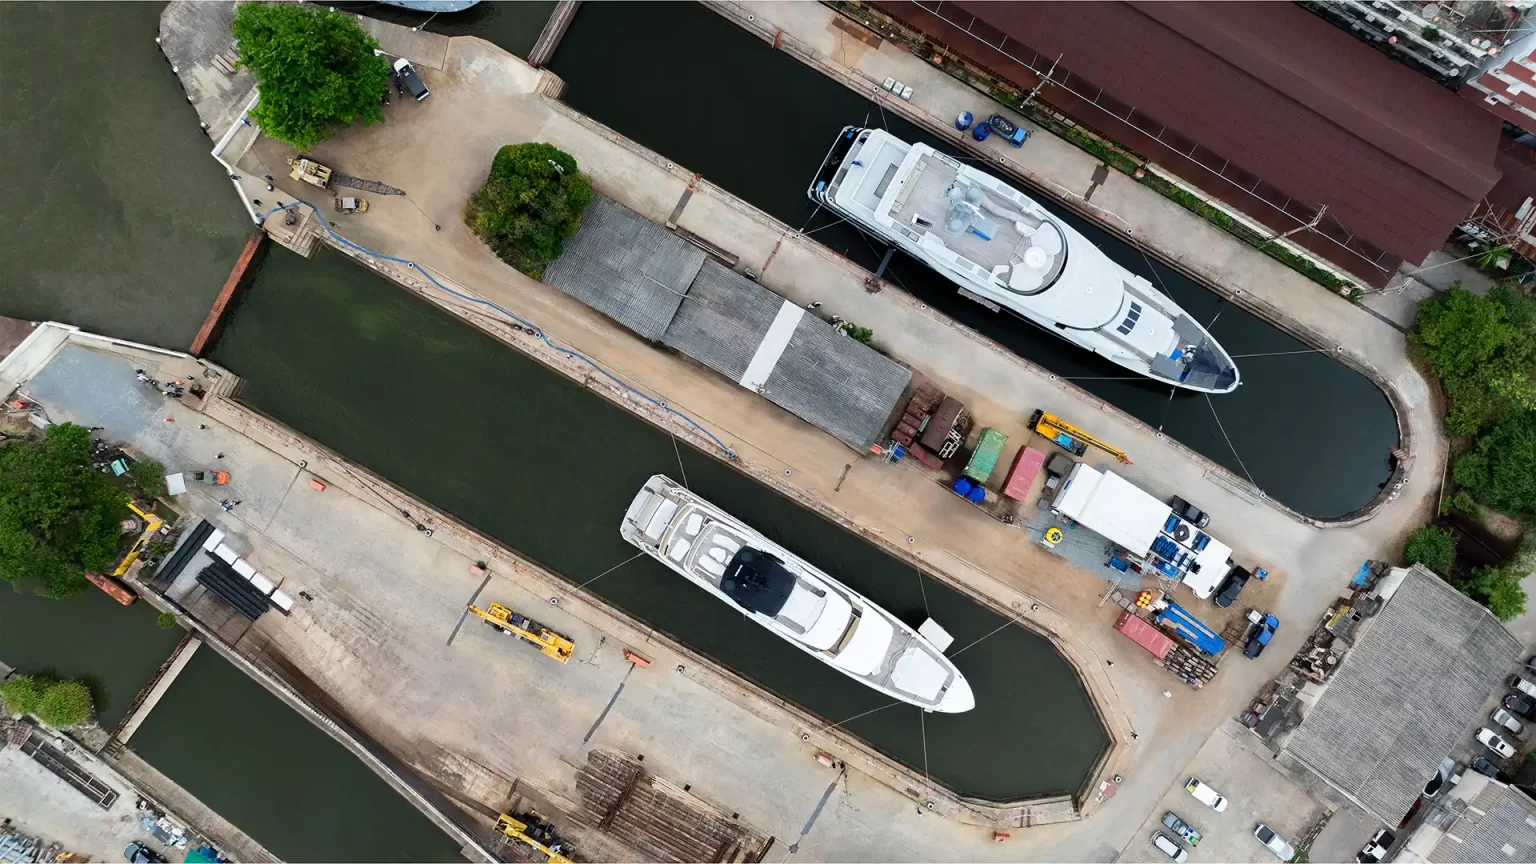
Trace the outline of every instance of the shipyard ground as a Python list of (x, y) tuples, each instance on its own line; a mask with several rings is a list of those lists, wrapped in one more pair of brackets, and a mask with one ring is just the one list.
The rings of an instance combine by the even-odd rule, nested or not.
[[(1035, 547), (1022, 530), (986, 519), (910, 465), (889, 467), (864, 459), (742, 388), (645, 344), (573, 300), (502, 265), (463, 225), (459, 214), (500, 144), (547, 140), (574, 154), (600, 191), (658, 222), (666, 220), (693, 179), (692, 173), (533, 92), (543, 81), (522, 62), (475, 38), (457, 38), (429, 76), (431, 99), (392, 106), (382, 127), (348, 129), (315, 149), (318, 159), (352, 175), (374, 177), (412, 192), (409, 199), (372, 196), (368, 215), (335, 217), (326, 194), (288, 181), (283, 162), (291, 151), (263, 138), (240, 164), (245, 177), (274, 174), (282, 190), (266, 203), (306, 196), (324, 208), (343, 236), (371, 249), (421, 262), (465, 289), (529, 318), (622, 377), (697, 418), (739, 452), (741, 468), (1005, 609), (1034, 597), (1044, 606), (1038, 617), (1080, 669), (1120, 743), (1111, 766), (1126, 782), (1084, 822), (1016, 831), (1010, 844), (994, 847), (983, 830), (916, 818), (903, 796), (851, 772), (846, 799), (824, 813), (801, 848), (805, 857), (865, 859), (963, 858), (1107, 860), (1144, 844), (1140, 827), (1215, 733), (1278, 670), (1362, 559), (1390, 554), (1434, 493), (1444, 448), (1426, 384), (1408, 362), (1401, 332), (1241, 245), (1163, 199), (1145, 200), (1136, 184), (1115, 174), (1093, 197), (1148, 236), (1185, 244), (1171, 253), (1227, 289), (1241, 288), (1299, 331), (1315, 333), (1322, 344), (1340, 344), (1392, 387), (1417, 464), (1399, 500), (1350, 529), (1314, 527), (1249, 494), (1224, 471), (1126, 416), (967, 331), (889, 286), (879, 295), (864, 291), (865, 272), (701, 180), (677, 222), (756, 267), (770, 260), (761, 281), (771, 289), (874, 328), (880, 347), (966, 401), (975, 415), (1022, 443), (1024, 421), (1036, 406), (1066, 416), (1132, 451), (1137, 462), (1125, 475), (1157, 494), (1181, 493), (1218, 515), (1217, 531), (1244, 559), (1276, 575), (1245, 599), (1290, 621), (1260, 662), (1229, 657), (1213, 685), (1192, 692), (1154, 666), (1142, 651), (1109, 629), (1116, 609), (1102, 602), (1107, 583)], [(792, 839), (827, 780), (784, 730), (764, 728), (759, 736), (774, 765), (748, 766), (717, 757), (698, 787), (766, 830)], [(808, 44), (827, 46), (823, 70), (871, 84), (890, 74), (921, 86), (912, 105), (941, 117), (975, 106), (977, 95), (903, 52), (855, 45), (840, 61), (829, 9), (813, 4), (754, 6)], [(435, 741), (469, 741), (454, 725), (473, 719), (404, 717), (399, 705), (360, 693), (345, 707), (383, 740), (425, 748)], [(354, 651), (353, 677), (415, 675), (418, 658), (379, 660), (312, 626), (288, 647), (315, 676), (333, 675), (330, 651)], [(1049, 186), (1088, 189), (1094, 161), (1064, 143), (1040, 136), (1021, 155)], [(358, 645), (366, 645), (370, 608), (356, 600), (335, 608), (333, 628)], [(633, 734), (648, 742), (666, 734), (670, 717), (637, 718)], [(444, 299), (408, 270), (380, 269), (441, 303)], [(531, 340), (502, 332), (497, 335), (558, 367), (560, 363)], [(463, 671), (450, 704), (478, 697), (476, 683)], [(367, 601), (420, 613), (401, 594)], [(517, 777), (532, 773), (519, 765), (503, 767)], [(453, 610), (475, 589), (466, 582)], [(365, 578), (337, 570), (326, 579)], [(483, 317), (451, 309), (483, 327)]]
[(61, 843), (64, 849), (98, 861), (122, 861), (124, 848), (131, 842), (140, 841), (163, 855), (169, 851), (141, 827), (135, 806), (136, 797), (132, 788), (125, 785), (118, 789), (119, 796), (110, 808), (104, 809), (16, 748), (2, 748), (0, 754), (0, 810), (15, 829), (43, 840)]

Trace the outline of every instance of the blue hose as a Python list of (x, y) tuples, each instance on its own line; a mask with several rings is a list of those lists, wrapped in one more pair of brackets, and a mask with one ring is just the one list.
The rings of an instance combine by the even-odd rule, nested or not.
[(373, 258), (404, 264), (422, 275), (438, 288), (449, 295), (490, 308), (530, 330), (553, 350), (581, 361), (627, 391), (647, 402), (681, 419), (707, 437), (731, 459), (737, 455), (711, 432), (687, 415), (629, 385), (606, 370), (594, 361), (578, 352), (553, 343), (542, 328), (489, 301), (461, 293), (441, 283), (422, 267), (409, 260), (374, 252), (359, 245), (333, 231), (323, 213), (312, 203), (302, 200), (275, 208), (261, 215), (262, 223), (269, 215), (303, 205), (314, 211), (329, 235), (337, 241)]

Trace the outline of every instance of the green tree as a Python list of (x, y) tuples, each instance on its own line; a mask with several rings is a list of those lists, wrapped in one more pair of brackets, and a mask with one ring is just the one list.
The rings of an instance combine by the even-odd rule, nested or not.
[(1527, 596), (1520, 584), (1519, 574), (1510, 568), (1480, 567), (1473, 570), (1469, 578), (1457, 584), (1458, 590), (1489, 608), (1494, 615), (1504, 621), (1510, 621), (1524, 612)]
[(26, 577), (39, 580), (46, 596), (61, 598), (77, 594), (89, 588), (83, 572), (107, 570), (115, 560), (120, 534), (120, 518), (128, 498), (90, 464), (91, 437), (86, 429), (72, 423), (54, 424), (40, 441), (14, 442), (0, 450), (0, 580), (15, 582)]
[(174, 629), (178, 624), (177, 618), (173, 613), (167, 612), (161, 612), (157, 617), (156, 622), (158, 628), (167, 630)]
[(1451, 401), (1446, 425), (1457, 434), (1472, 435), (1514, 412), (1536, 410), (1536, 302), (1502, 285), (1495, 286), (1486, 297), (1478, 297), (1454, 285), (1446, 296), (1427, 299), (1420, 304), (1414, 344), (1428, 361)]
[(44, 692), (34, 713), (41, 722), (48, 726), (59, 729), (65, 729), (81, 724), (89, 718), (95, 707), (88, 687), (79, 681), (61, 681), (50, 684)]
[(160, 462), (150, 459), (139, 459), (133, 461), (129, 467), (128, 474), (129, 481), (142, 498), (152, 501), (166, 494), (165, 475), (165, 468)]
[(327, 137), (334, 126), (347, 126), (360, 118), (368, 125), (383, 120), (381, 101), (389, 85), (389, 63), (374, 52), (379, 43), (351, 17), (310, 4), (245, 2), (238, 5), (232, 26), (240, 64), (249, 69), (258, 81), (259, 102), (250, 115), (265, 134), (305, 150)]
[(1493, 508), (1530, 517), (1536, 515), (1536, 412), (1526, 411), (1503, 420), (1478, 440), (1475, 450), (1458, 457), (1454, 467), (1454, 479), (1469, 489), (1474, 497)]
[(0, 686), (0, 697), (9, 713), (18, 714), (31, 714), (36, 712), (42, 697), (45, 683), (31, 676), (17, 674), (7, 679)]
[(594, 200), (589, 178), (579, 172), (576, 159), (550, 144), (534, 142), (501, 147), (494, 157), (487, 180), (469, 199), (464, 221), (502, 260), (531, 277), (540, 278), (547, 264), (559, 257), (563, 249), (563, 241), (580, 228), (582, 211)]
[(1447, 580), (1450, 576), (1455, 557), (1455, 538), (1450, 532), (1426, 525), (1417, 529), (1408, 536), (1402, 555), (1408, 565), (1421, 564)]

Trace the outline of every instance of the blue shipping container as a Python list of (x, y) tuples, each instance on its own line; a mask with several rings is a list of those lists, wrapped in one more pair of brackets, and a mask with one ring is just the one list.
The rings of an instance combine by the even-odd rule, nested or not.
[(1193, 645), (1203, 653), (1213, 656), (1220, 653), (1226, 646), (1224, 642), (1214, 630), (1177, 604), (1170, 603), (1167, 608), (1159, 612), (1155, 620), (1161, 626), (1172, 628), (1178, 635)]

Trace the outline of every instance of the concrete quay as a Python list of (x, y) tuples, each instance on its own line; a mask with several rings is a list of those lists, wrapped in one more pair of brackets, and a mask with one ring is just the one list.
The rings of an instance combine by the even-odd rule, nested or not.
[[(216, 490), (194, 487), (175, 501), (182, 513), (209, 519), (230, 533), (225, 541), (291, 596), (312, 595), (288, 617), (270, 612), (227, 643), (213, 621), (190, 618), (192, 584), (161, 596), (144, 589), (146, 601), (175, 612), (203, 641), (333, 733), (338, 725), (385, 749), (402, 770), (427, 778), (425, 788), (407, 780), (402, 791), (413, 798), (432, 797), (474, 844), (488, 838), (490, 814), (522, 795), (559, 814), (583, 809), (577, 771), (599, 749), (646, 756), (645, 768), (798, 849), (811, 860), (939, 860), (965, 848), (967, 856), (1003, 860), (1020, 854), (1020, 844), (997, 846), (967, 806), (909, 773), (894, 786), (891, 766), (842, 735), (607, 607), (587, 594), (283, 427), (221, 396), (205, 403), (203, 412), (174, 401), (144, 400), (131, 372), (139, 358), (73, 343), (62, 346), (29, 382), (54, 420), (107, 426), (107, 433), (172, 467), (205, 463), (221, 451), (232, 482)], [(576, 641), (576, 657), (563, 666), (480, 626), (463, 627), (465, 603), (493, 600), (536, 616)], [(605, 831), (570, 824), (578, 848), (597, 848), (622, 861), (641, 857)], [(1057, 802), (1015, 818), (1041, 822), (1071, 816), (1070, 802)], [(814, 756), (828, 750), (847, 766), (842, 772), (825, 768)], [(652, 661), (649, 667), (631, 669), (626, 647)], [(221, 510), (221, 496), (242, 501), (232, 513)], [(836, 788), (829, 807), (818, 806), (830, 785)], [(414, 528), (416, 519), (434, 529), (430, 537)], [(488, 577), (470, 570), (487, 561)], [(608, 703), (623, 682), (622, 699)]]

